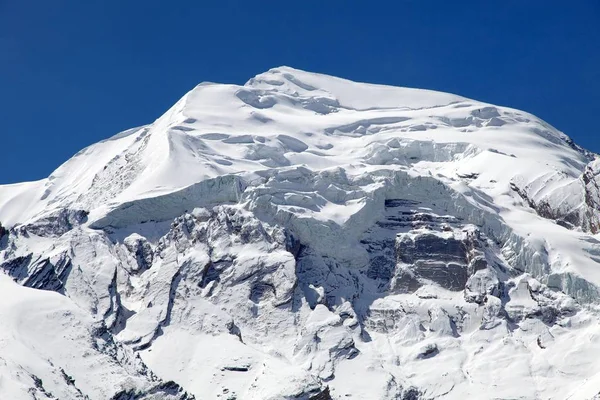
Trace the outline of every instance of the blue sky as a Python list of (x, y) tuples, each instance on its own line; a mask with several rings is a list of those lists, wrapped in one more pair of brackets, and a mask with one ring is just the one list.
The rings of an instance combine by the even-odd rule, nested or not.
[(151, 122), (201, 80), (241, 84), (253, 76), (272, 67), (286, 65), (361, 81), (439, 90), (532, 112), (574, 138), (577, 143), (600, 153), (600, 69), (600, 4), (599, 0), (555, 1), (391, 1), (387, 2), (321, 1), (149, 1), (0, 0), (0, 151), (3, 162), (0, 171), (0, 184), (44, 178), (81, 148), (128, 128)]

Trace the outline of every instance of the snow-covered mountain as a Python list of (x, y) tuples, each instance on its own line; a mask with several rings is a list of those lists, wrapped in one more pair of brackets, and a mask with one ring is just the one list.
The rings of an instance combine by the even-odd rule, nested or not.
[(44, 180), (0, 187), (0, 399), (316, 399), (591, 399), (600, 392), (600, 161), (560, 132), (531, 114), (439, 92), (359, 83), (281, 66), (250, 79), (244, 86), (204, 83), (198, 85), (154, 123), (124, 132), (82, 150)]

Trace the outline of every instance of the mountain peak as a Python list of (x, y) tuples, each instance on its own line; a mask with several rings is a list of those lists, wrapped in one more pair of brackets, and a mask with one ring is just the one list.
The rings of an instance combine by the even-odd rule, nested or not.
[[(28, 201), (12, 199), (15, 190), (0, 187), (0, 192), (7, 191), (2, 200), (9, 215), (4, 215), (0, 206), (0, 220), (23, 222), (69, 204), (89, 210), (92, 218), (101, 218), (108, 210), (139, 199), (172, 193), (206, 180), (229, 174), (254, 174), (273, 169), (302, 165), (313, 170), (343, 166), (380, 165), (404, 167), (421, 162), (462, 157), (462, 151), (469, 151), (469, 157), (493, 149), (494, 154), (511, 154), (522, 159), (525, 164), (538, 159), (542, 150), (545, 164), (572, 177), (578, 176), (589, 160), (561, 133), (527, 113), (490, 105), (450, 94), (425, 90), (361, 83), (284, 66), (274, 68), (251, 79), (243, 86), (209, 83), (199, 84), (152, 124), (123, 133), (85, 149), (54, 172), (48, 179), (28, 186), (17, 196)], [(430, 146), (452, 146), (460, 149), (441, 156), (434, 150), (422, 150)], [(406, 148), (414, 149), (408, 154)]]
[(328, 75), (309, 72), (285, 66), (271, 69), (264, 73), (258, 75), (248, 81), (244, 86), (259, 89), (286, 93), (296, 96), (302, 96), (323, 97), (337, 100), (341, 107), (357, 110), (364, 110), (374, 108), (419, 108), (445, 105), (455, 102), (466, 101), (463, 97), (435, 91), (397, 87), (357, 82)]
[(0, 275), (0, 334), (1, 398), (123, 398), (134, 392), (141, 399), (238, 398), (259, 400), (357, 398), (366, 399), (435, 398), (590, 398), (600, 392), (600, 348), (595, 340), (600, 324), (596, 310), (600, 302), (600, 163), (560, 132), (529, 113), (438, 92), (363, 83), (279, 66), (251, 79), (244, 85), (206, 83), (196, 86), (154, 123), (126, 131), (82, 150), (42, 181), (0, 187)]

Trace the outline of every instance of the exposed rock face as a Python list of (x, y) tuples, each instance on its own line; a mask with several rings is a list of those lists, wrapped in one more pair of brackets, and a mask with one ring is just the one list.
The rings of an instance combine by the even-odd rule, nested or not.
[(22, 226), (21, 229), (25, 232), (44, 237), (59, 237), (75, 227), (87, 221), (88, 211), (83, 210), (62, 209), (56, 212), (27, 225)]
[(596, 160), (587, 165), (584, 172), (581, 177), (584, 185), (584, 200), (585, 208), (581, 220), (579, 221), (586, 229), (595, 234), (600, 231), (600, 162)]
[[(511, 189), (517, 193), (522, 199), (542, 217), (553, 220), (558, 224), (568, 229), (582, 229), (593, 234), (597, 233), (600, 229), (600, 183), (599, 179), (600, 171), (600, 161), (594, 160), (589, 162), (579, 176), (571, 177), (558, 173), (545, 175), (528, 184), (523, 186), (515, 182), (511, 182)], [(550, 187), (559, 186), (553, 190), (543, 190), (544, 186)], [(565, 196), (565, 190), (570, 194)]]
[(332, 400), (329, 390), (328, 386), (324, 391), (309, 398), (311, 399), (308, 400)]
[(18, 257), (0, 264), (0, 268), (15, 280), (25, 286), (37, 289), (55, 291), (60, 293), (64, 293), (64, 284), (67, 280), (72, 267), (71, 261), (67, 255), (63, 253), (51, 259), (50, 258), (33, 260), (33, 254), (25, 256)]
[(110, 400), (190, 400), (195, 400), (195, 396), (185, 393), (177, 383), (171, 381), (169, 382), (161, 383), (149, 389), (145, 392), (143, 392), (132, 390), (122, 391), (114, 395)]
[(7, 229), (3, 227), (1, 223), (0, 224), (0, 240), (1, 240), (9, 233)]
[(463, 290), (468, 279), (466, 249), (464, 241), (451, 237), (447, 237), (425, 232), (414, 235), (409, 233), (397, 237), (396, 244), (397, 259), (399, 263), (410, 265), (409, 270), (418, 278), (428, 279), (449, 290)]
[(135, 258), (136, 262), (134, 268), (130, 271), (133, 273), (140, 273), (151, 267), (154, 255), (153, 250), (147, 239), (135, 233), (124, 239), (123, 243), (127, 249)]

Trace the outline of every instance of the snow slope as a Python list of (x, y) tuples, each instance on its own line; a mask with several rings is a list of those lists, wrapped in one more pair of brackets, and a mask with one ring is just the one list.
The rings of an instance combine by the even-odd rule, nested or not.
[[(129, 130), (82, 150), (44, 180), (0, 187), (0, 251), (0, 270), (29, 290), (2, 279), (2, 324), (12, 351), (1, 354), (0, 397), (25, 398), (31, 393), (53, 392), (57, 397), (101, 399), (137, 390), (139, 398), (158, 398), (319, 399), (353, 397), (368, 399), (463, 398), (590, 398), (600, 392), (598, 322), (600, 275), (600, 166), (595, 155), (574, 144), (567, 136), (530, 114), (439, 92), (366, 84), (279, 66), (249, 80), (244, 86), (203, 83), (194, 88), (154, 123)], [(60, 369), (82, 373), (74, 385), (57, 374)], [(64, 356), (62, 349), (74, 345), (79, 353)], [(74, 329), (61, 337), (66, 321)]]

